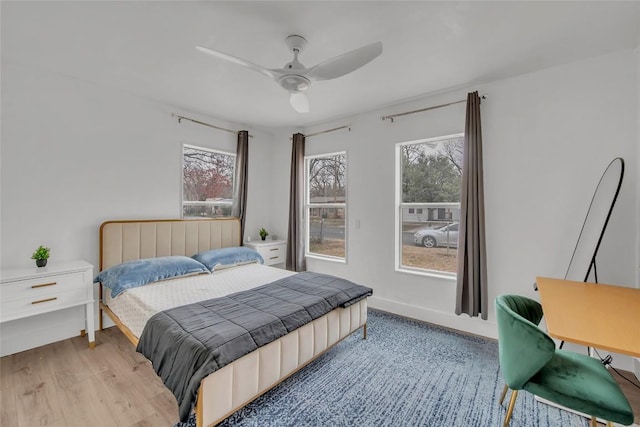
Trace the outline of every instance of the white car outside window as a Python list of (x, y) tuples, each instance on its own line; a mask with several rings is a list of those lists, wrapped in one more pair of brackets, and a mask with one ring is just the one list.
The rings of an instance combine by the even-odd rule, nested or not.
[(458, 235), (459, 223), (451, 223), (453, 224), (443, 226), (435, 229), (426, 227), (418, 230), (414, 233), (414, 243), (429, 248), (441, 246), (457, 247), (458, 241)]

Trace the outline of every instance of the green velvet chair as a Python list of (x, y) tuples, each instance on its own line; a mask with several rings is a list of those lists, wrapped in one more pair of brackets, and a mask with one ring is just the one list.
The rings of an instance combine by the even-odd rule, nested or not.
[(504, 423), (505, 427), (509, 425), (517, 396), (518, 390), (525, 390), (547, 400), (591, 416), (592, 426), (597, 426), (596, 417), (609, 421), (606, 425), (611, 426), (611, 422), (629, 425), (633, 423), (633, 411), (617, 383), (598, 359), (568, 351), (556, 350), (554, 341), (537, 326), (543, 316), (542, 307), (538, 302), (522, 296), (512, 295), (501, 295), (496, 298), (496, 310), (499, 340), (499, 358), (502, 373), (506, 384), (500, 398), (501, 405), (508, 389), (512, 389), (512, 393)]

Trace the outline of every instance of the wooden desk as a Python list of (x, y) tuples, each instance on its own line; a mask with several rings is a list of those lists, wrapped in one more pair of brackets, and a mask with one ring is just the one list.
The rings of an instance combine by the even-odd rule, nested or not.
[(537, 277), (537, 284), (541, 297), (544, 314), (549, 335), (558, 339), (623, 354), (640, 357), (640, 289), (617, 286), (579, 282), (556, 279)]

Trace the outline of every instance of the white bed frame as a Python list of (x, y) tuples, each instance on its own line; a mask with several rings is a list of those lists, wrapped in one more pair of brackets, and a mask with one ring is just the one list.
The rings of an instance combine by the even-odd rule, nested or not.
[[(261, 347), (206, 377), (200, 385), (195, 411), (198, 427), (215, 425), (281, 382), (308, 364), (347, 336), (361, 328), (366, 339), (367, 302), (366, 298), (347, 308), (338, 308), (269, 344)], [(100, 228), (100, 271), (123, 262), (138, 259), (174, 255), (190, 256), (198, 252), (215, 248), (241, 245), (240, 224), (237, 219), (207, 219), (203, 220), (153, 220), (107, 221)], [(103, 327), (103, 311), (109, 316), (130, 341), (137, 345), (138, 339), (102, 301), (102, 287), (100, 287), (100, 331)]]

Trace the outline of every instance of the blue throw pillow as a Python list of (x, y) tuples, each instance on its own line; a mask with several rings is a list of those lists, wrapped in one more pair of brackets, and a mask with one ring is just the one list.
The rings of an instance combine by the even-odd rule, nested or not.
[(192, 258), (205, 265), (208, 269), (212, 271), (217, 267), (229, 267), (245, 263), (258, 262), (262, 264), (264, 263), (263, 257), (259, 253), (252, 249), (245, 247), (229, 247), (225, 248), (215, 249), (204, 251), (192, 256)]
[(157, 281), (187, 275), (206, 273), (210, 273), (208, 269), (202, 264), (194, 259), (184, 256), (168, 256), (164, 257), (134, 260), (126, 262), (109, 268), (99, 273), (94, 282), (100, 282), (111, 290), (111, 297), (115, 297), (126, 290)]

